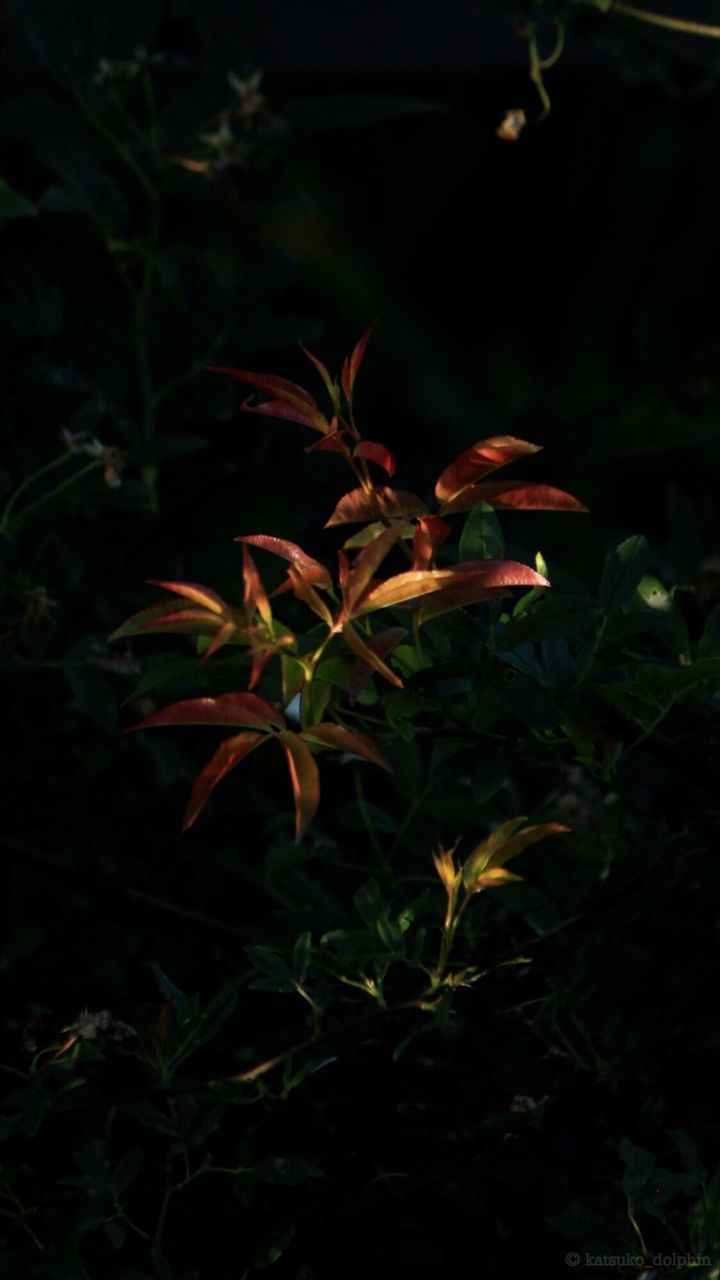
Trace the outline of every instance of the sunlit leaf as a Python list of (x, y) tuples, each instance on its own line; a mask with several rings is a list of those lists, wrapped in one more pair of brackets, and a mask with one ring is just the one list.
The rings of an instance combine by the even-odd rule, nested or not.
[(203, 697), (180, 701), (150, 715), (131, 727), (131, 731), (156, 727), (179, 725), (211, 725), (244, 727), (268, 730), (271, 726), (284, 730), (284, 720), (275, 708), (265, 700), (250, 692), (232, 692), (212, 697)]
[(304, 580), (317, 587), (329, 589), (332, 585), (332, 579), (328, 570), (320, 563), (305, 553), (299, 546), (288, 540), (268, 535), (248, 535), (238, 537), (234, 540), (242, 543), (253, 545), (276, 555), (295, 565), (301, 572)]
[[(464, 586), (472, 581), (482, 590), (515, 586), (549, 586), (548, 581), (528, 566), (517, 562), (502, 560), (474, 560), (441, 569), (419, 571), (411, 570), (378, 584), (365, 594), (356, 610), (358, 615), (372, 610), (401, 604), (456, 585)], [(473, 589), (467, 585), (466, 589), (469, 593)]]
[(527, 848), (550, 836), (569, 832), (570, 828), (559, 823), (547, 823), (524, 827), (525, 817), (511, 819), (499, 827), (473, 850), (465, 862), (463, 870), (463, 881), (466, 887), (478, 886), (478, 877), (485, 876), (492, 871), (504, 867), (506, 863)]
[(346, 623), (343, 629), (343, 637), (346, 643), (356, 657), (391, 683), (397, 687), (403, 688), (403, 681), (383, 660), (381, 656), (363, 640), (350, 624)]
[(174, 594), (188, 599), (221, 616), (226, 616), (228, 612), (228, 606), (216, 593), (201, 585), (189, 582), (180, 582), (157, 580), (149, 580), (150, 585), (154, 585), (167, 590)]
[(109, 639), (114, 641), (138, 634), (148, 633), (152, 631), (162, 634), (185, 634), (214, 636), (225, 625), (222, 617), (203, 609), (189, 609), (185, 599), (164, 601), (135, 613), (113, 632)]
[(494, 867), (479, 875), (473, 882), (473, 887), (477, 890), (490, 888), (509, 883), (522, 881), (524, 878), (510, 871), (503, 867)]
[(201, 663), (205, 662), (216, 653), (230, 640), (237, 630), (235, 623), (231, 620), (224, 623), (200, 658)]
[(376, 488), (369, 491), (359, 488), (344, 495), (338, 503), (325, 527), (357, 522), (374, 521), (379, 517), (392, 518), (426, 515), (426, 506), (418, 496), (408, 492), (387, 487)]
[(446, 502), (468, 486), (489, 473), (522, 457), (539, 451), (540, 447), (523, 440), (510, 436), (496, 436), (479, 441), (461, 454), (443, 471), (435, 486), (435, 494), (439, 500)]
[(244, 603), (249, 624), (258, 612), (268, 627), (272, 621), (272, 612), (269, 602), (254, 561), (251, 554), (246, 546), (243, 546), (243, 557)]
[(477, 484), (473, 484), (462, 490), (453, 498), (443, 504), (441, 511), (443, 516), (471, 510), (481, 501), (499, 509), (534, 510), (587, 512), (588, 508), (571, 494), (548, 485), (523, 481), (511, 482), (490, 481)]
[(187, 830), (195, 821), (205, 806), (211, 792), (233, 767), (237, 764), (255, 748), (267, 739), (268, 734), (251, 731), (247, 731), (225, 740), (201, 771), (193, 786), (182, 824), (183, 831)]
[[(374, 521), (358, 531), (346, 540), (343, 544), (345, 551), (364, 547), (382, 532), (387, 526), (381, 521)], [(400, 537), (404, 539), (413, 538), (415, 527), (411, 522), (396, 522), (400, 532)]]
[(400, 529), (397, 525), (385, 529), (359, 552), (348, 573), (343, 588), (345, 606), (348, 616), (352, 616), (356, 605), (373, 578), (378, 568), (400, 537)]
[(342, 386), (348, 401), (352, 400), (355, 380), (363, 360), (368, 343), (376, 326), (377, 322), (373, 322), (366, 331), (358, 342), (349, 358), (345, 361), (342, 372)]
[(324, 723), (305, 730), (301, 736), (307, 741), (338, 750), (356, 755), (390, 772), (391, 767), (381, 754), (370, 737), (366, 733), (333, 723)]
[(320, 798), (320, 789), (318, 768), (306, 742), (297, 734), (285, 729), (278, 737), (285, 754), (292, 785), (295, 805), (295, 840), (299, 842), (316, 814)]
[(382, 444), (365, 440), (355, 446), (353, 453), (355, 458), (363, 458), (371, 461), (382, 467), (391, 478), (396, 468), (396, 460), (393, 454)]
[(413, 568), (417, 570), (425, 570), (433, 567), (437, 552), (446, 540), (451, 531), (451, 527), (436, 515), (431, 514), (420, 517), (416, 524), (413, 540)]

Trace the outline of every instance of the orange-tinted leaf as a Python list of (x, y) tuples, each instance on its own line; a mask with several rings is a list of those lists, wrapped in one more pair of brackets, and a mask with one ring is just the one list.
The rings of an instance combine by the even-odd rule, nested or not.
[(215, 635), (224, 624), (221, 617), (204, 609), (188, 609), (186, 600), (178, 599), (165, 601), (142, 610), (133, 615), (111, 634), (110, 640), (119, 640), (130, 636), (152, 632), (172, 634)]
[(314, 413), (281, 400), (270, 400), (256, 404), (252, 404), (250, 398), (241, 405), (243, 411), (298, 422), (324, 434), (330, 429), (326, 418), (318, 411)]
[(233, 767), (258, 745), (267, 740), (267, 734), (247, 731), (225, 740), (201, 771), (193, 786), (183, 820), (182, 829), (187, 830), (195, 821), (205, 806), (211, 792)]
[(229, 607), (216, 593), (205, 587), (194, 583), (157, 580), (149, 580), (150, 585), (155, 585), (167, 590), (179, 596), (186, 598), (220, 616), (225, 616), (229, 611)]
[(547, 587), (551, 585), (549, 580), (524, 563), (502, 559), (475, 559), (461, 562), (441, 572), (447, 572), (461, 579), (467, 576), (475, 576), (483, 581), (487, 587), (525, 586), (538, 587)]
[(382, 444), (370, 441), (361, 441), (353, 450), (355, 458), (365, 458), (381, 466), (391, 478), (396, 468), (396, 461), (394, 455)]
[(267, 730), (272, 726), (281, 729), (285, 727), (283, 718), (271, 704), (254, 694), (246, 692), (233, 692), (211, 697), (203, 697), (180, 701), (152, 714), (131, 727), (132, 731), (154, 727), (181, 725), (210, 725), (243, 727)]
[(484, 875), (497, 868), (502, 868), (510, 860), (527, 848), (549, 836), (568, 832), (570, 828), (558, 823), (547, 823), (524, 827), (525, 817), (511, 819), (499, 827), (473, 850), (465, 862), (463, 870), (463, 880), (466, 886), (470, 887), (476, 884), (479, 876)]
[(270, 625), (272, 621), (272, 610), (256, 566), (247, 546), (243, 546), (244, 601), (248, 623), (252, 621), (255, 613), (259, 613), (266, 625)]
[(205, 662), (223, 647), (231, 638), (235, 633), (237, 629), (234, 621), (227, 621), (221, 627), (212, 640), (210, 644), (202, 655), (200, 660), (201, 664)]
[[(404, 627), (392, 627), (377, 633), (363, 642), (378, 657), (384, 659), (392, 650), (408, 633)], [(349, 704), (353, 706), (372, 674), (372, 668), (364, 659), (358, 658), (352, 668), (348, 693)]]
[[(375, 521), (358, 531), (346, 540), (343, 544), (343, 549), (348, 550), (362, 548), (372, 541), (387, 527), (380, 521)], [(400, 537), (404, 539), (413, 538), (415, 526), (411, 523), (404, 521), (397, 521), (397, 526), (400, 530)]]
[(448, 501), (469, 485), (485, 475), (522, 457), (539, 451), (540, 447), (511, 436), (496, 436), (479, 441), (461, 454), (443, 471), (436, 484), (435, 493), (439, 500)]
[(523, 881), (523, 877), (509, 871), (505, 868), (501, 867), (494, 867), (478, 876), (473, 883), (472, 887), (477, 891), (499, 886), (511, 882), (519, 882)]
[(306, 581), (317, 587), (328, 588), (332, 586), (332, 579), (330, 573), (324, 566), (304, 552), (299, 546), (287, 540), (268, 535), (249, 535), (238, 537), (234, 540), (247, 544), (253, 545), (276, 555), (295, 565), (301, 572)]
[(433, 567), (436, 554), (451, 532), (451, 527), (437, 516), (432, 514), (419, 518), (415, 527), (413, 542), (413, 568), (423, 570)]
[(360, 339), (349, 358), (345, 361), (342, 372), (342, 387), (349, 402), (352, 398), (355, 380), (363, 360), (366, 348), (376, 326), (377, 322), (373, 322)]
[(366, 733), (333, 723), (324, 723), (303, 731), (302, 736), (305, 740), (334, 749), (354, 754), (367, 760), (391, 773), (391, 768), (377, 748), (372, 739)]
[(331, 628), (333, 624), (333, 618), (330, 610), (324, 600), (318, 593), (313, 585), (305, 576), (299, 567), (291, 563), (288, 573), (294, 594), (301, 600), (319, 617)]
[(503, 844), (491, 857), (488, 864), (489, 867), (501, 867), (524, 850), (549, 836), (568, 833), (572, 829), (562, 824), (554, 823), (545, 823), (532, 826), (520, 831)]
[(396, 525), (385, 529), (359, 552), (347, 575), (343, 588), (345, 609), (348, 616), (352, 616), (355, 606), (370, 583), (380, 565), (400, 537), (400, 527)]
[(407, 492), (386, 487), (377, 487), (368, 492), (361, 488), (356, 489), (344, 495), (340, 500), (325, 527), (357, 522), (373, 521), (381, 517), (389, 518), (406, 517), (426, 514), (426, 506), (417, 495)]
[(403, 680), (383, 661), (381, 656), (370, 645), (365, 642), (348, 622), (344, 627), (342, 632), (344, 640), (355, 656), (369, 668), (377, 672), (396, 687), (403, 688)]
[(295, 835), (296, 843), (301, 839), (316, 814), (320, 798), (320, 789), (318, 768), (306, 742), (295, 733), (285, 729), (278, 737), (284, 751), (291, 779), (295, 804), (295, 814), (296, 818)]
[(490, 481), (468, 486), (441, 507), (442, 513), (447, 515), (470, 510), (481, 501), (500, 509), (518, 509), (587, 512), (587, 508), (571, 494), (548, 485), (519, 481)]

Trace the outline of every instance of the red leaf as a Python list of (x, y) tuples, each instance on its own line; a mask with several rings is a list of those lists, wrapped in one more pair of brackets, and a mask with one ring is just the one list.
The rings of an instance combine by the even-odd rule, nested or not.
[(264, 622), (269, 626), (272, 621), (272, 611), (267, 596), (251, 554), (246, 546), (243, 546), (243, 557), (244, 601), (248, 625), (252, 622), (256, 612), (259, 613)]
[(270, 400), (254, 405), (248, 400), (244, 401), (241, 407), (244, 411), (298, 422), (324, 434), (330, 430), (329, 423), (319, 411), (311, 416), (308, 412), (280, 400)]
[(546, 578), (522, 562), (500, 559), (475, 559), (465, 561), (436, 572), (449, 573), (452, 577), (470, 575), (476, 577), (488, 587), (527, 586), (534, 587), (550, 587), (550, 583)]
[(498, 436), (481, 440), (462, 453), (443, 471), (436, 484), (435, 493), (439, 500), (446, 501), (452, 498), (467, 486), (485, 475), (522, 457), (539, 451), (540, 447), (511, 436)]
[(290, 404), (295, 404), (299, 409), (302, 404), (308, 409), (317, 411), (317, 406), (313, 397), (301, 387), (286, 379), (272, 375), (259, 374), (247, 371), (215, 366), (207, 368), (209, 372), (214, 372), (225, 375), (242, 382)]
[(381, 656), (371, 648), (370, 644), (365, 642), (348, 622), (343, 629), (343, 637), (346, 643), (356, 657), (369, 668), (377, 672), (395, 686), (400, 688), (404, 687), (402, 679), (383, 661)]
[(182, 829), (187, 830), (195, 821), (205, 806), (211, 792), (233, 767), (258, 745), (268, 739), (266, 734), (248, 731), (227, 739), (218, 749), (201, 771), (194, 783), (183, 820)]
[[(384, 630), (363, 641), (367, 648), (383, 660), (407, 634), (406, 629), (401, 627), (393, 627)], [(372, 674), (372, 668), (363, 658), (358, 658), (352, 668), (348, 695), (349, 703), (353, 706)]]
[(334, 426), (338, 420), (334, 418), (331, 423), (328, 433), (319, 440), (304, 448), (304, 452), (333, 451), (347, 456), (349, 451), (344, 439), (349, 433), (344, 429), (336, 430)]
[(391, 768), (367, 734), (335, 723), (324, 723), (303, 731), (301, 736), (307, 741), (359, 756), (391, 773)]
[(482, 500), (499, 509), (522, 509), (587, 512), (587, 508), (572, 495), (556, 488), (543, 484), (519, 481), (492, 481), (468, 486), (442, 506), (443, 515), (469, 511)]
[(286, 729), (278, 737), (285, 753), (287, 764), (291, 779), (295, 804), (296, 825), (295, 832), (296, 844), (301, 839), (316, 814), (320, 798), (319, 774), (316, 763), (307, 745), (300, 736)]
[(371, 581), (377, 569), (399, 538), (402, 530), (396, 525), (383, 530), (378, 536), (358, 553), (343, 585), (345, 611), (349, 617), (353, 615), (354, 608)]
[(356, 458), (365, 458), (382, 467), (391, 478), (396, 468), (396, 461), (394, 455), (382, 444), (370, 441), (361, 441), (355, 448), (353, 452)]
[(349, 359), (345, 361), (342, 373), (342, 384), (347, 400), (351, 401), (356, 377), (363, 360), (366, 348), (376, 326), (377, 322), (373, 322), (366, 331), (358, 342)]
[(332, 584), (332, 579), (328, 570), (316, 560), (309, 556), (297, 545), (287, 540), (268, 535), (247, 535), (238, 537), (236, 541), (256, 546), (283, 558), (296, 566), (301, 572), (305, 580), (320, 588), (330, 588)]
[(229, 607), (215, 592), (201, 585), (189, 582), (172, 582), (160, 580), (149, 580), (150, 585), (156, 585), (173, 593), (199, 604), (211, 612), (221, 616), (226, 616), (229, 611)]
[(130, 727), (130, 731), (158, 727), (181, 725), (205, 725), (234, 726), (268, 730), (273, 726), (280, 729), (285, 727), (283, 718), (271, 704), (254, 694), (245, 692), (233, 692), (211, 697), (203, 697), (180, 701), (152, 714)]
[(414, 559), (413, 564), (413, 569), (428, 569), (433, 567), (436, 554), (451, 532), (451, 527), (437, 516), (430, 514), (419, 519), (415, 527), (413, 542)]
[(380, 517), (391, 518), (406, 517), (426, 514), (426, 506), (415, 494), (386, 487), (376, 488), (369, 492), (361, 488), (356, 489), (344, 495), (340, 500), (325, 527), (357, 522), (373, 521)]

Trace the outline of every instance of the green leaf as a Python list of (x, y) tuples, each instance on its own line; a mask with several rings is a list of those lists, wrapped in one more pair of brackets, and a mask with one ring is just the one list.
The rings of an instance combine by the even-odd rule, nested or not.
[(286, 982), (291, 982), (291, 972), (285, 960), (269, 947), (257, 945), (245, 948), (246, 953), (254, 967), (266, 976)]
[(507, 780), (508, 771), (506, 761), (496, 753), (482, 755), (475, 765), (471, 777), (471, 782), (474, 798), (479, 805), (484, 805), (502, 788)]
[(698, 643), (697, 651), (700, 658), (720, 656), (720, 603), (711, 612), (706, 620), (703, 631)]
[(511, 618), (499, 632), (496, 643), (497, 650), (503, 653), (517, 648), (522, 645), (565, 638), (596, 627), (600, 612), (596, 604), (586, 596), (552, 595), (538, 601), (524, 612)]
[(466, 519), (460, 539), (459, 548), (460, 560), (464, 561), (473, 559), (502, 558), (504, 551), (504, 540), (499, 522), (494, 510), (488, 503), (481, 502), (476, 505)]
[(0, 220), (10, 220), (35, 216), (38, 212), (37, 206), (25, 196), (15, 190), (4, 180), (0, 177)]
[(609, 613), (619, 611), (624, 604), (632, 598), (644, 577), (649, 556), (649, 549), (646, 539), (640, 535), (634, 535), (618, 545), (606, 558), (599, 589), (600, 600)]
[(280, 1226), (262, 1238), (253, 1255), (250, 1265), (251, 1270), (265, 1269), (280, 1258), (290, 1243), (295, 1233), (295, 1226)]
[(310, 965), (312, 941), (312, 935), (310, 931), (305, 931), (298, 938), (293, 948), (292, 969), (293, 976), (300, 984), (304, 983)]
[(126, 1190), (136, 1178), (143, 1161), (143, 1151), (139, 1148), (131, 1148), (123, 1157), (112, 1175), (112, 1186), (119, 1195)]

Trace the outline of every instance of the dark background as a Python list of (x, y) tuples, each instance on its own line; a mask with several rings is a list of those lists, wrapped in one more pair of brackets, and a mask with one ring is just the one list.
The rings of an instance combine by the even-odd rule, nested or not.
[[(139, 662), (179, 654), (166, 639), (108, 651), (107, 636), (132, 611), (157, 598), (145, 580), (182, 577), (240, 596), (239, 533), (275, 532), (326, 558), (335, 543), (321, 528), (338, 496), (336, 459), (305, 454), (302, 428), (240, 415), (234, 385), (199, 371), (161, 401), (152, 447), (138, 430), (143, 407), (137, 328), (122, 271), (136, 287), (149, 261), (154, 276), (143, 340), (154, 387), (168, 386), (201, 363), (219, 332), (214, 362), (278, 373), (314, 387), (297, 342), (305, 342), (335, 369), (370, 321), (379, 320), (357, 393), (366, 436), (384, 441), (399, 454), (398, 485), (428, 496), (441, 467), (476, 438), (508, 432), (545, 446), (525, 472), (575, 492), (592, 510), (582, 521), (535, 513), (504, 518), (507, 539), (592, 584), (607, 549), (629, 533), (648, 535), (655, 575), (686, 590), (688, 619), (715, 598), (718, 576), (720, 123), (719, 45), (588, 12), (574, 15), (564, 56), (546, 78), (554, 110), (510, 145), (494, 135), (507, 107), (538, 111), (513, 13), (474, 4), (268, 4), (47, 5), (35, 0), (5, 6), (1, 130), (5, 179), (36, 205), (35, 215), (3, 220), (0, 295), (3, 318), (3, 497), (57, 454), (60, 429), (88, 430), (127, 455), (123, 487), (112, 491), (95, 475), (38, 513), (4, 549), (3, 645), (6, 801), (0, 840), (7, 858), (5, 967), (11, 1056), (26, 1018), (39, 1010), (57, 1027), (87, 1005), (130, 1019), (158, 999), (147, 966), (157, 960), (179, 986), (211, 993), (232, 973), (244, 942), (260, 940), (284, 908), (268, 903), (258, 864), (268, 841), (291, 828), (285, 781), (263, 760), (219, 790), (202, 822), (181, 840), (178, 825), (189, 783), (208, 752), (203, 735), (122, 736), (139, 711)], [(368, 1243), (366, 1265), (442, 1266), (437, 1230), (424, 1225), (440, 1203), (451, 1213), (452, 1266), (477, 1268), (472, 1126), (459, 1113), (474, 1106), (473, 1063), (483, 1062), (498, 1094), (522, 1087), (523, 1041), (504, 1075), (471, 1011), (465, 1041), (392, 1073), (382, 1044), (344, 1065), (328, 1120), (320, 1089), (269, 1124), (272, 1137), (313, 1155), (314, 1121), (327, 1127), (327, 1156), (343, 1190), (308, 1216), (301, 1252), (282, 1274), (298, 1276), (302, 1260), (338, 1256), (321, 1229), (325, 1212), (335, 1243), (376, 1214), (395, 1240), (390, 1256)], [(583, 1079), (568, 1089), (556, 1130), (546, 1142), (528, 1138), (521, 1177), (503, 1150), (483, 1210), (488, 1274), (501, 1274), (513, 1231), (533, 1234), (552, 1259), (559, 1256), (553, 1216), (570, 1193), (596, 1194), (588, 1169), (610, 1132), (662, 1123), (718, 1133), (701, 1105), (684, 1114), (682, 1072), (673, 1059), (658, 1081), (646, 1059), (601, 1096)], [(121, 136), (123, 125), (90, 83), (100, 58), (128, 59), (139, 44), (165, 55), (153, 72), (159, 111), (156, 142), (161, 156), (200, 154), (197, 139), (228, 101), (227, 68), (245, 76), (259, 67), (275, 128), (253, 145), (248, 161), (211, 178), (159, 161), (164, 217), (152, 249), (143, 190), (78, 104), (77, 87)], [(421, 1164), (424, 1146), (441, 1169), (441, 1190), (381, 1202), (351, 1188), (411, 1157)], [(660, 893), (637, 947), (622, 956), (641, 975), (623, 1010), (629, 1025), (653, 981), (653, 959), (667, 929)], [(367, 1158), (367, 1133), (380, 1135), (402, 1104), (405, 1126), (376, 1165)], [(28, 617), (28, 594), (41, 586), (54, 603), (45, 617)], [(336, 809), (348, 840), (358, 839), (348, 796)], [(683, 907), (686, 928), (667, 947), (689, 947), (695, 899)], [(515, 1178), (518, 1198), (496, 1237), (491, 1232)], [(126, 110), (142, 122), (143, 100), (131, 83)], [(131, 136), (131, 148), (155, 180), (154, 158)], [(638, 812), (659, 799), (635, 779)], [(596, 954), (593, 962), (612, 988), (612, 964)], [(187, 680), (166, 688), (179, 696), (202, 690)], [(711, 22), (706, 5), (673, 9)], [(147, 467), (158, 469), (152, 499), (146, 489)], [(686, 1017), (702, 1024), (702, 997)], [(137, 259), (109, 244), (139, 245)], [(663, 1100), (642, 1112), (648, 1089)], [(548, 1166), (547, 1203), (536, 1202)], [(683, 825), (669, 795), (669, 824)], [(702, 1074), (704, 1048), (687, 1069)], [(578, 1137), (580, 1115), (594, 1120)]]

